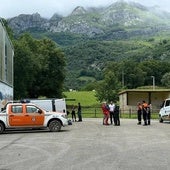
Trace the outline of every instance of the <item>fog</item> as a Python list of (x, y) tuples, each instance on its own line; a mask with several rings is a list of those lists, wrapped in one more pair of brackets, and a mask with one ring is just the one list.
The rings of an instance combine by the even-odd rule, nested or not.
[[(1, 1), (0, 8), (0, 17), (3, 18), (9, 18), (17, 16), (20, 14), (32, 14), (37, 12), (43, 17), (48, 18), (52, 17), (53, 14), (56, 13), (63, 16), (69, 15), (77, 6), (82, 6), (86, 8), (89, 7), (101, 7), (109, 5), (115, 2), (117, 0), (4, 0), (6, 1)], [(157, 6), (159, 8), (163, 10), (170, 11), (170, 1), (168, 0), (134, 0), (134, 2), (137, 2), (149, 7), (153, 6)]]

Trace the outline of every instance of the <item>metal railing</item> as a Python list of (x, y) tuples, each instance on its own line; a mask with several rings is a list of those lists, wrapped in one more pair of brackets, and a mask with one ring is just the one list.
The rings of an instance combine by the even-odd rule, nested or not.
[[(82, 116), (85, 117), (94, 118), (98, 118), (103, 117), (103, 113), (102, 112), (101, 107), (82, 107)], [(120, 118), (137, 118), (137, 110), (133, 109), (123, 110), (120, 109), (119, 111), (120, 115)], [(159, 116), (159, 109), (152, 109), (151, 112), (151, 116), (155, 119), (157, 119)], [(71, 115), (71, 108), (69, 107), (67, 107), (67, 112), (68, 110), (70, 114), (68, 115)]]

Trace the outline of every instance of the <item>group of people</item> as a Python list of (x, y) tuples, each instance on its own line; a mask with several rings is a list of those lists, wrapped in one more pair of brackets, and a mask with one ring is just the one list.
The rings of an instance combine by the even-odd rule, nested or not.
[[(109, 125), (109, 118), (110, 120), (110, 124), (113, 124), (113, 122), (115, 126), (120, 126), (119, 110), (119, 106), (112, 102), (111, 100), (110, 104), (108, 104), (105, 102), (102, 103), (103, 119), (103, 125)], [(147, 104), (144, 100), (143, 102), (138, 102), (137, 107), (137, 111), (138, 125), (141, 125), (142, 121), (142, 116), (143, 118), (144, 124), (143, 124), (144, 126), (152, 124), (151, 123), (151, 104)], [(72, 114), (72, 119), (73, 123), (75, 121), (82, 122), (81, 105), (82, 104), (78, 103), (77, 109), (78, 121), (76, 118), (76, 107), (74, 106), (72, 107), (71, 116)]]
[[(82, 104), (78, 103), (77, 112), (78, 118), (78, 122), (82, 122), (82, 116), (81, 109), (81, 105)], [(74, 106), (73, 105), (71, 113), (72, 117), (72, 121), (74, 122), (75, 121), (76, 122), (77, 121), (76, 118), (76, 107)]]
[(109, 105), (105, 102), (102, 103), (102, 109), (104, 117), (103, 118), (103, 125), (109, 125), (109, 117), (110, 119), (110, 124), (113, 124), (113, 122), (115, 126), (120, 126), (119, 111), (119, 106), (114, 103), (111, 101)]
[(150, 122), (151, 116), (151, 104), (147, 104), (144, 100), (141, 104), (141, 102), (138, 102), (137, 107), (137, 109), (138, 123), (136, 124), (141, 125), (142, 117), (143, 115), (143, 117), (144, 125), (143, 123), (144, 126), (149, 125), (151, 124), (151, 120)]
[[(111, 100), (110, 104), (108, 104), (105, 102), (102, 103), (102, 109), (104, 117), (103, 118), (103, 125), (109, 125), (109, 117), (110, 119), (110, 124), (113, 124), (113, 122), (115, 126), (120, 126), (119, 111), (119, 106), (114, 103)], [(138, 123), (136, 124), (141, 125), (142, 123), (142, 119), (143, 117), (144, 124), (142, 125), (146, 126), (151, 124), (151, 104), (149, 104), (144, 101), (140, 102), (138, 102), (137, 107), (137, 113)]]

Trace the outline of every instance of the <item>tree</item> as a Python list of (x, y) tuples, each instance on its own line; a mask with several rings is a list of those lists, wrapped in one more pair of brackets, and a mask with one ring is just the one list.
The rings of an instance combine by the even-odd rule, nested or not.
[(23, 34), (19, 39), (15, 41), (15, 54), (14, 61), (15, 65), (14, 70), (15, 75), (14, 78), (14, 85), (15, 97), (16, 99), (21, 98), (36, 98), (40, 96), (52, 97), (61, 98), (62, 96), (63, 84), (65, 76), (65, 70), (64, 72), (65, 65), (65, 61), (64, 54), (57, 46), (54, 42), (48, 39), (38, 40), (34, 39), (28, 34)]
[(30, 50), (28, 46), (24, 45), (26, 44), (22, 42), (24, 41), (15, 41), (14, 44), (15, 51), (14, 62), (14, 97), (15, 99), (19, 99), (23, 98), (28, 97), (29, 93), (28, 90), (31, 86), (32, 88), (32, 84), (34, 77), (35, 74), (34, 69), (34, 61), (33, 61), (31, 56), (33, 55)]
[(110, 71), (109, 72), (105, 72), (104, 80), (102, 81), (98, 84), (98, 88), (96, 90), (96, 96), (101, 103), (103, 100), (108, 101), (112, 101), (116, 102), (118, 99), (118, 93), (121, 87), (120, 83), (114, 73), (115, 72)]
[(166, 73), (165, 73), (162, 78), (161, 81), (164, 86), (168, 88), (170, 88), (170, 72)]
[(126, 60), (121, 63), (119, 67), (120, 67), (119, 70), (119, 80), (124, 82), (123, 83), (124, 87), (132, 89), (132, 88), (136, 88), (140, 86), (144, 85), (145, 77), (146, 73), (139, 67), (139, 63), (131, 60)]

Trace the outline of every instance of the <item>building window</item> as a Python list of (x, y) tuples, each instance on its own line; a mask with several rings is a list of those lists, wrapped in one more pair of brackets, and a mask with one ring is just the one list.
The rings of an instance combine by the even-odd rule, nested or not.
[(7, 56), (7, 44), (5, 44), (5, 56)]

